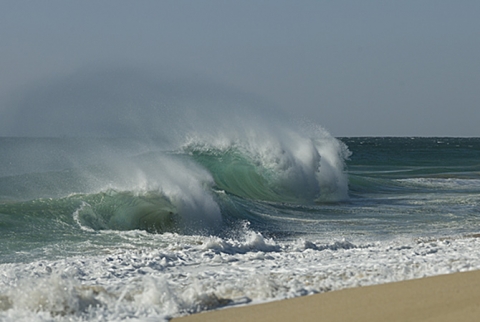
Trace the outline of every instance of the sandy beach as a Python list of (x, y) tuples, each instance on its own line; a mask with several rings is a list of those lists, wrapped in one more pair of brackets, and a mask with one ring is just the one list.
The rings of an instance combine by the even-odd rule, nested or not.
[(288, 321), (433, 321), (478, 321), (480, 317), (480, 271), (472, 271), (424, 278), (394, 283), (354, 288), (262, 304), (231, 308), (196, 314), (179, 318), (172, 319), (171, 322), (218, 321), (273, 321), (277, 322)]

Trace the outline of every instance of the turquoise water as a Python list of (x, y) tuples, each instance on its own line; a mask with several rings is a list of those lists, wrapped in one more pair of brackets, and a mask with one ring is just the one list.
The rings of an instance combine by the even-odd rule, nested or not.
[(168, 144), (161, 140), (44, 138), (0, 138), (0, 320), (136, 320), (163, 319), (228, 305), (252, 303), (349, 287), (477, 268), (480, 249), (474, 235), (480, 231), (480, 138), (412, 138), (376, 137), (335, 139), (323, 131), (312, 135), (288, 131), (272, 134), (210, 136), (192, 135)]

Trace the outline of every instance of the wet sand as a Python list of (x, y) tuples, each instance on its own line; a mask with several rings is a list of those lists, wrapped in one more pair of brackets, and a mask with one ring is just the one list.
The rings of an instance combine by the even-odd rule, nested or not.
[(471, 272), (457, 273), (400, 282), (354, 288), (262, 304), (229, 308), (172, 319), (171, 322), (218, 321), (258, 321), (262, 322), (273, 321), (277, 322), (290, 321), (383, 321), (480, 321), (480, 270)]

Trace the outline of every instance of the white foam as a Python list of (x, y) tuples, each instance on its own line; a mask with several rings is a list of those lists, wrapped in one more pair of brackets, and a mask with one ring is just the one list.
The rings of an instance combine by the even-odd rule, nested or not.
[(244, 305), (364, 285), (383, 283), (480, 268), (480, 238), (462, 238), (446, 240), (421, 240), (405, 239), (379, 243), (367, 243), (338, 240), (328, 243), (303, 239), (281, 242), (265, 238), (260, 234), (245, 228), (244, 235), (234, 238), (183, 236), (174, 234), (154, 235), (142, 233), (106, 231), (101, 234), (112, 234), (125, 240), (125, 244), (98, 250), (96, 255), (80, 255), (58, 260), (0, 265), (0, 321), (36, 321), (127, 320), (138, 321), (166, 320), (172, 317), (230, 305)]

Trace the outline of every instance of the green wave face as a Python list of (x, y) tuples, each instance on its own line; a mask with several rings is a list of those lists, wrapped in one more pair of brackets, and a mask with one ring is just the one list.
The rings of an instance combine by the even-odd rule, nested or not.
[(266, 175), (265, 171), (254, 165), (252, 161), (248, 159), (237, 151), (231, 150), (226, 152), (216, 151), (201, 152), (199, 151), (193, 151), (193, 158), (199, 163), (209, 170), (215, 182), (217, 188), (225, 191), (231, 194), (242, 197), (257, 200), (263, 200), (276, 201), (281, 197), (281, 193), (275, 189), (275, 187)]
[(165, 196), (158, 193), (150, 192), (141, 195), (137, 195), (130, 192), (122, 192), (108, 191), (108, 192), (82, 197), (74, 197), (81, 200), (81, 206), (75, 213), (75, 217), (81, 225), (95, 229), (103, 229), (126, 230), (139, 229), (154, 232), (159, 232), (174, 231), (178, 228), (178, 211)]
[(173, 231), (179, 228), (178, 211), (164, 195), (152, 192), (141, 195), (137, 195), (131, 192), (117, 192), (112, 190), (93, 194), (79, 194), (59, 199), (47, 198), (37, 199), (29, 201), (4, 203), (0, 205), (0, 214), (10, 217), (10, 225), (30, 223), (37, 227), (52, 225), (51, 229), (62, 229), (63, 225), (74, 226), (80, 225), (83, 229), (96, 230), (127, 230), (140, 229), (155, 232)]
[[(271, 167), (267, 167), (248, 153), (242, 152), (234, 146), (226, 150), (212, 149), (201, 149), (191, 148), (188, 152), (192, 154), (193, 159), (208, 170), (212, 176), (215, 182), (216, 188), (237, 196), (254, 200), (287, 203), (312, 203), (320, 193), (316, 178), (292, 178), (294, 169), (287, 167), (280, 168), (278, 164)], [(302, 180), (303, 186), (297, 190), (298, 183), (298, 179)]]

